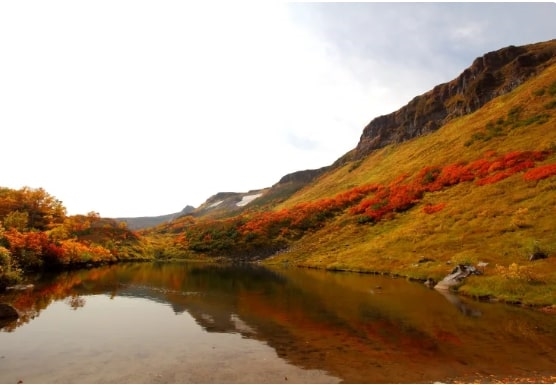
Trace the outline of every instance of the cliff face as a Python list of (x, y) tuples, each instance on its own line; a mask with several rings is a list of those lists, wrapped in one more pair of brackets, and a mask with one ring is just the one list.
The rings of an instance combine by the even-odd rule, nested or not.
[[(347, 157), (353, 159), (361, 159), (374, 150), (393, 143), (399, 143), (436, 130), (450, 120), (475, 111), (491, 100), (511, 91), (532, 76), (539, 73), (545, 68), (556, 61), (556, 40), (519, 47), (511, 46), (488, 53), (476, 59), (471, 66), (455, 79), (447, 83), (441, 84), (424, 94), (416, 97), (405, 106), (393, 113), (375, 118), (365, 127), (357, 147)], [(342, 160), (350, 160), (343, 156)]]

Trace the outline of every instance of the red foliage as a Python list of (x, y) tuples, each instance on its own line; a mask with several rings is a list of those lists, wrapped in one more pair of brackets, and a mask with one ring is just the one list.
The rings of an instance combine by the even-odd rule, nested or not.
[[(274, 211), (246, 214), (236, 218), (234, 222), (227, 223), (216, 221), (190, 222), (186, 230), (186, 237), (176, 239), (176, 244), (205, 252), (224, 250), (242, 243), (246, 248), (251, 244), (267, 245), (276, 240), (281, 241), (285, 238), (293, 239), (302, 235), (309, 230), (319, 228), (330, 218), (347, 209), (351, 215), (361, 215), (362, 223), (366, 222), (365, 217), (374, 222), (389, 218), (399, 212), (406, 211), (419, 203), (425, 192), (435, 192), (460, 183), (474, 181), (479, 185), (495, 183), (517, 173), (534, 167), (535, 162), (546, 159), (548, 152), (529, 152), (514, 152), (499, 156), (492, 152), (485, 154), (484, 158), (468, 163), (454, 163), (443, 167), (435, 166), (424, 167), (412, 179), (407, 175), (401, 175), (385, 185), (370, 184), (353, 188), (332, 197), (309, 202), (300, 203), (291, 208)], [(532, 174), (532, 170), (526, 174), (532, 178), (539, 178), (543, 175), (556, 175), (556, 164), (550, 168), (537, 168), (536, 174)], [(430, 214), (440, 211), (445, 207), (445, 203), (423, 206), (424, 213)]]
[(497, 183), (498, 182), (509, 177), (514, 174), (514, 173), (508, 170), (506, 170), (494, 174), (492, 175), (487, 176), (476, 181), (476, 184), (480, 186)]
[(442, 210), (446, 205), (445, 203), (440, 203), (435, 205), (429, 204), (425, 205), (423, 208), (423, 212), (425, 212), (427, 214), (432, 214)]
[(492, 163), (493, 162), (486, 159), (479, 159), (475, 161), (474, 161), (467, 165), (468, 170), (473, 173), (476, 177), (483, 177), (487, 175), (488, 175), (489, 169)]
[(522, 177), (527, 181), (536, 181), (550, 177), (556, 175), (556, 164), (549, 164), (530, 169)]
[(532, 152), (534, 151), (527, 151), (525, 152), (512, 152), (499, 157), (492, 162), (486, 161), (481, 163), (482, 169), (477, 173), (480, 178), (476, 183), (481, 186), (498, 182), (515, 174), (535, 166), (534, 162), (544, 160), (548, 154), (548, 152), (542, 151)]
[(30, 232), (20, 232), (14, 228), (7, 230), (4, 234), (4, 236), (8, 242), (9, 250), (15, 255), (25, 253), (25, 251), (29, 251), (38, 255), (42, 253), (44, 247), (48, 242), (48, 236), (43, 232), (38, 232), (34, 231)]
[[(549, 152), (543, 151), (527, 151), (523, 152), (512, 152), (498, 157), (494, 152), (485, 153), (485, 158), (466, 164), (461, 163), (451, 164), (443, 167), (433, 166), (424, 167), (417, 175), (412, 183), (400, 184), (406, 179), (405, 175), (397, 179), (386, 187), (382, 186), (377, 186), (372, 197), (361, 200), (359, 204), (349, 209), (352, 215), (363, 214), (376, 221), (381, 220), (387, 213), (399, 212), (409, 209), (421, 199), (424, 192), (432, 192), (461, 183), (476, 180), (477, 185), (492, 184), (509, 177), (517, 173), (534, 167), (536, 161), (542, 161), (548, 156)], [(441, 210), (444, 205), (426, 206), (423, 211), (430, 213)], [(552, 171), (556, 174), (556, 169), (547, 168), (539, 171), (538, 175), (551, 175)]]
[(466, 165), (460, 164), (454, 164), (443, 167), (435, 183), (438, 190), (442, 188), (452, 186), (464, 182), (468, 181), (472, 181), (476, 176), (470, 171)]
[(369, 184), (367, 185), (359, 186), (338, 194), (331, 198), (324, 198), (316, 201), (300, 203), (289, 209), (283, 209), (278, 211), (258, 213), (251, 217), (246, 219), (245, 223), (238, 228), (239, 232), (243, 235), (251, 234), (252, 235), (269, 236), (280, 235), (285, 236), (291, 234), (291, 229), (296, 229), (305, 230), (318, 227), (329, 217), (343, 210), (364, 198), (371, 192), (375, 192), (383, 187), (375, 184)]

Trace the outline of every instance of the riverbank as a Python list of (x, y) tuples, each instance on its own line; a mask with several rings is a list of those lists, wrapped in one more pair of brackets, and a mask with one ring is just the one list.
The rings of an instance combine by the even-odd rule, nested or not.
[[(489, 267), (485, 265), (478, 268), (481, 274), (469, 276), (460, 284), (451, 288), (452, 293), (483, 302), (500, 303), (517, 306), (556, 315), (556, 301), (554, 297), (556, 285), (553, 281), (543, 281), (531, 278), (531, 272), (527, 274), (522, 267), (521, 273), (513, 274), (500, 266)], [(294, 250), (275, 255), (260, 262), (265, 266), (289, 266), (297, 268), (317, 269), (331, 271), (337, 271), (386, 276), (404, 279), (425, 284), (429, 282), (439, 282), (454, 269), (453, 263), (449, 262), (445, 263), (444, 275), (438, 273), (436, 269), (422, 269), (413, 271), (409, 273), (403, 269), (377, 270), (370, 267), (360, 265), (352, 266), (337, 263), (327, 264), (328, 261), (321, 257), (318, 263), (295, 261), (302, 258)], [(435, 260), (431, 260), (420, 263), (421, 265), (431, 264)], [(419, 267), (419, 263), (414, 263), (412, 267)], [(544, 263), (554, 263), (550, 261)]]

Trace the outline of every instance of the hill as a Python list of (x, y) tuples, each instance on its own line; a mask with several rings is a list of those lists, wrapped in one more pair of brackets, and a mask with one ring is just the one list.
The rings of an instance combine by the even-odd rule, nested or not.
[[(284, 176), (276, 183), (271, 187), (245, 192), (220, 192), (210, 197), (202, 204), (197, 208), (190, 210), (186, 213), (183, 210), (180, 215), (170, 218), (169, 222), (185, 215), (189, 215), (194, 218), (217, 219), (227, 218), (247, 212), (258, 211), (263, 211), (272, 208), (285, 201), (293, 194), (310, 183), (325, 172), (329, 167), (312, 170), (304, 170), (291, 173)], [(143, 228), (150, 227), (145, 225)]]
[(184, 209), (179, 212), (171, 214), (156, 216), (134, 217), (126, 217), (114, 218), (115, 221), (120, 222), (124, 222), (130, 230), (136, 230), (145, 229), (151, 227), (164, 223), (169, 222), (181, 216), (189, 214), (194, 211), (194, 207), (187, 205)]
[[(460, 292), (481, 297), (493, 296), (508, 301), (536, 304), (556, 304), (556, 235), (553, 231), (556, 195), (556, 44), (555, 40), (521, 47), (508, 47), (479, 58), (455, 80), (436, 87), (390, 115), (374, 119), (364, 130), (360, 142), (355, 148), (290, 196), (256, 210), (246, 210), (237, 215), (219, 219), (191, 218), (156, 228), (153, 233), (171, 240), (173, 250), (191, 256), (228, 257), (236, 260), (265, 259), (265, 263), (276, 263), (319, 268), (390, 274), (423, 280), (429, 278), (439, 280), (457, 264), (465, 263), (483, 266), (484, 274), (467, 279)], [(529, 261), (530, 254), (549, 256), (538, 261)]]

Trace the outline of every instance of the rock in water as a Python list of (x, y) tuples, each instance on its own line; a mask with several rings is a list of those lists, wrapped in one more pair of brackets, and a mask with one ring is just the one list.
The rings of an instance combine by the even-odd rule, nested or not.
[(3, 320), (13, 319), (17, 319), (19, 318), (19, 314), (15, 308), (14, 308), (10, 305), (2, 303), (1, 305), (0, 303), (0, 319)]
[(482, 273), (473, 266), (469, 265), (465, 265), (459, 264), (452, 271), (449, 275), (448, 275), (433, 288), (443, 290), (448, 290), (450, 287), (455, 286), (461, 283), (463, 279), (471, 275), (479, 275)]

